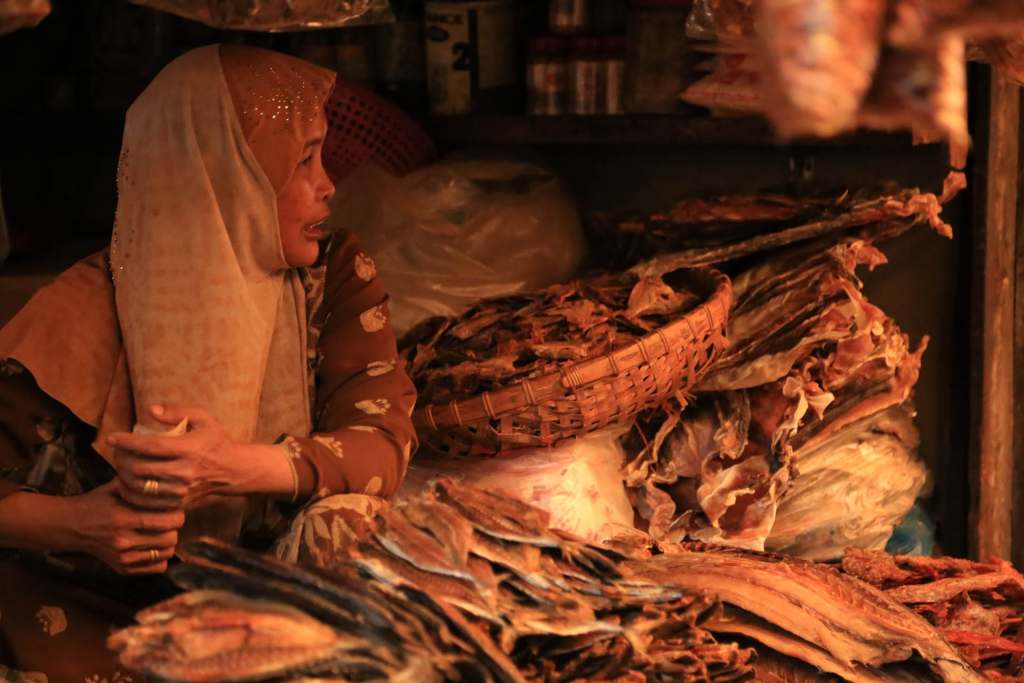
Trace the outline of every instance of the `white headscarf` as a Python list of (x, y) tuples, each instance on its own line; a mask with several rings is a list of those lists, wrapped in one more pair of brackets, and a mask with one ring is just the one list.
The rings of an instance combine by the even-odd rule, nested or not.
[[(222, 68), (218, 45), (191, 51), (167, 66), (129, 108), (119, 169), (117, 219), (111, 247), (111, 267), (115, 283), (117, 316), (120, 323), (136, 414), (142, 424), (150, 420), (149, 405), (165, 403), (204, 407), (222, 423), (231, 439), (269, 443), (282, 434), (308, 434), (312, 426), (306, 366), (305, 295), (297, 273), (286, 264), (279, 236), (275, 189), (249, 144)], [(271, 104), (253, 88), (251, 105), (241, 104), (248, 115), (261, 117), (276, 127), (263, 133), (294, 138), (303, 133), (302, 111), (296, 95), (304, 86), (284, 83), (281, 98), (290, 105)], [(247, 50), (249, 70), (276, 75), (297, 60), (265, 51)], [(281, 144), (280, 155), (288, 156), (294, 145)], [(305, 105), (322, 107), (322, 99)]]
[(334, 74), (292, 57), (253, 48), (208, 46), (188, 53), (166, 66), (128, 111), (119, 174), (119, 201), (110, 261), (117, 282), (116, 299), (104, 252), (82, 260), (41, 291), (0, 332), (0, 357), (14, 357), (30, 370), (41, 388), (98, 431), (94, 447), (109, 460), (106, 434), (130, 430), (136, 418), (147, 422), (152, 403), (174, 403), (204, 407), (222, 422), (232, 439), (270, 442), (283, 433), (306, 435), (311, 427), (306, 361), (305, 297), (296, 271), (286, 266), (278, 233), (276, 195), (299, 162), (305, 140), (323, 120), (316, 116), (333, 85)]

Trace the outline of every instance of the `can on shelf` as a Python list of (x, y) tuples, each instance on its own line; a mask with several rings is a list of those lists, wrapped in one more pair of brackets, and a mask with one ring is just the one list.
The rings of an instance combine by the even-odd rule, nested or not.
[(599, 38), (589, 37), (573, 38), (571, 55), (569, 61), (569, 113), (580, 115), (591, 115), (603, 113), (604, 105), (604, 98), (602, 77), (601, 42)]
[(428, 85), (432, 112), (438, 114), (463, 114), (477, 112), (494, 112), (513, 106), (517, 91), (517, 15), (515, 3), (510, 0), (429, 0), (426, 5), (425, 21)]
[(527, 112), (533, 115), (556, 115), (565, 114), (567, 110), (569, 62), (568, 58), (569, 48), (568, 39), (556, 36), (546, 36), (529, 40), (527, 63)]

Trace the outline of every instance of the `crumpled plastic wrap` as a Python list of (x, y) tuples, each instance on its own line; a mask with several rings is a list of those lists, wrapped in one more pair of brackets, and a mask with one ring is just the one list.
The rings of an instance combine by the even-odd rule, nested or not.
[(392, 22), (394, 18), (388, 0), (132, 0), (133, 3), (164, 11), (220, 29), (236, 29), (268, 32), (305, 30)]
[(724, 45), (742, 45), (752, 40), (755, 36), (755, 14), (756, 4), (755, 0), (695, 0), (686, 24), (686, 36), (693, 40), (715, 42)]
[(6, 34), (22, 28), (29, 28), (37, 25), (51, 12), (51, 5), (49, 0), (0, 0), (0, 35)]
[(518, 161), (455, 160), (438, 162), (398, 179), (368, 163), (341, 184), (332, 203), (331, 227), (349, 229), (359, 237), (364, 249), (375, 259), (380, 276), (390, 294), (391, 322), (399, 338), (421, 320), (435, 316), (456, 317), (481, 299), (538, 289), (573, 278), (585, 256), (585, 243), (576, 205), (557, 176), (542, 167)]
[(428, 482), (439, 476), (455, 478), (473, 486), (504, 493), (546, 510), (551, 516), (550, 527), (562, 529), (594, 543), (601, 543), (633, 530), (633, 513), (620, 472), (626, 454), (619, 440), (622, 429), (609, 429), (589, 435), (551, 449), (529, 449), (508, 452), (499, 457), (476, 461), (418, 457), (413, 460), (397, 496), (399, 500), (412, 497), (426, 489)]
[(880, 550), (884, 549), (894, 530), (909, 512), (929, 480), (926, 468), (917, 455), (918, 436), (910, 410), (897, 406), (838, 433), (817, 447), (797, 451), (793, 457), (798, 474), (778, 506), (773, 527), (765, 545), (767, 550), (817, 561), (840, 559), (847, 547)]

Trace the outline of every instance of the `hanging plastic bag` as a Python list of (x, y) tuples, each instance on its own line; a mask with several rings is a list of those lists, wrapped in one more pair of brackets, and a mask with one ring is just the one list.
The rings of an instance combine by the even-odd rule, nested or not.
[(51, 11), (51, 5), (49, 0), (0, 0), (0, 35), (6, 34), (22, 28), (30, 28), (39, 24)]
[(551, 516), (551, 527), (565, 530), (591, 542), (600, 543), (633, 528), (633, 513), (620, 472), (626, 456), (619, 440), (621, 429), (611, 429), (595, 433), (551, 449), (523, 449), (485, 460), (445, 459), (419, 457), (413, 460), (398, 495), (399, 501), (424, 491), (430, 481), (439, 476), (450, 477), (487, 490), (499, 491), (546, 510)]
[(131, 0), (136, 4), (164, 11), (220, 29), (237, 29), (270, 32), (303, 30), (393, 22), (394, 18), (388, 0)]
[(557, 176), (542, 167), (517, 161), (449, 160), (427, 166), (399, 179), (368, 162), (341, 183), (332, 203), (331, 227), (349, 229), (359, 237), (364, 249), (374, 257), (380, 276), (390, 294), (391, 323), (399, 337), (421, 320), (435, 316), (457, 316), (481, 299), (545, 287), (572, 278), (583, 261), (585, 245), (576, 205)]

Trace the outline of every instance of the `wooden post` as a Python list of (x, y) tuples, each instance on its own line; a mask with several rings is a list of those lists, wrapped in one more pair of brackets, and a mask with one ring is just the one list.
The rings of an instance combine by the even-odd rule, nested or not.
[(975, 243), (979, 251), (976, 262), (983, 270), (973, 278), (980, 297), (980, 315), (974, 317), (974, 324), (980, 324), (980, 343), (975, 376), (980, 384), (975, 394), (976, 460), (973, 467), (971, 545), (972, 556), (982, 560), (997, 557), (1007, 559), (1011, 558), (1013, 533), (1014, 431), (1015, 396), (1014, 381), (1016, 258), (1016, 240), (1018, 205), (1020, 109), (1020, 88), (1002, 81), (994, 72), (990, 74), (987, 126), (987, 139), (977, 140), (984, 147), (975, 176), (979, 198), (983, 199), (975, 226), (979, 238)]

